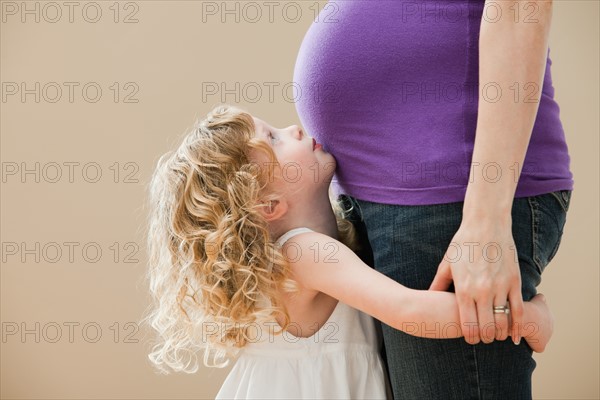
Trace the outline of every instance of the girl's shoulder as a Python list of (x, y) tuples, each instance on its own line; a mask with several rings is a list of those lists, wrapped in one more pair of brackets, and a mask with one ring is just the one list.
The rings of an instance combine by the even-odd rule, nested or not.
[(285, 256), (293, 263), (297, 263), (304, 264), (326, 255), (326, 253), (338, 253), (340, 247), (347, 248), (343, 243), (325, 234), (306, 228), (302, 227), (290, 230), (280, 237), (277, 241)]
[(343, 243), (328, 235), (305, 228), (297, 228), (290, 231), (288, 237), (281, 236), (281, 249), (284, 256), (289, 261), (293, 273), (298, 273), (302, 276), (307, 274), (315, 276), (310, 271), (317, 269), (319, 271), (319, 275), (324, 273), (323, 267), (327, 267), (328, 274), (336, 273), (333, 270), (350, 263), (355, 263), (360, 260), (356, 254)]
[(290, 230), (285, 233), (279, 237), (276, 241), (279, 246), (283, 247), (286, 242), (293, 237), (301, 234), (308, 233), (318, 233), (307, 227), (299, 227)]
[(282, 247), (289, 242), (289, 239), (300, 236), (304, 239), (307, 237), (311, 238), (320, 243), (342, 243), (337, 240), (325, 234), (318, 232), (306, 227), (299, 227), (290, 230), (280, 236), (276, 241), (278, 245)]

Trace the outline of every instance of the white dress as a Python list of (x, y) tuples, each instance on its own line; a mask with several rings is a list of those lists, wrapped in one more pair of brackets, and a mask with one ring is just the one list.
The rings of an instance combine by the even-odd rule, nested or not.
[[(372, 317), (339, 301), (333, 312), (325, 324), (312, 337), (300, 338), (286, 332), (278, 335), (268, 334), (280, 328), (275, 322), (271, 326), (261, 330), (251, 342), (242, 348), (236, 362), (217, 395), (217, 399), (386, 399), (384, 371), (378, 349), (378, 344), (374, 322)], [(312, 230), (306, 228), (297, 228), (289, 231), (277, 240), (280, 245), (294, 235)]]

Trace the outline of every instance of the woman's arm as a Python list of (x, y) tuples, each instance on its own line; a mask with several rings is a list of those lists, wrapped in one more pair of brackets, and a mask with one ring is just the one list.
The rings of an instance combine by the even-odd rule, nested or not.
[[(492, 307), (510, 301), (513, 313), (512, 336), (520, 338), (519, 327), (523, 327), (523, 304), (520, 273), (512, 231), (511, 210), (515, 192), (538, 109), (547, 59), (548, 41), (552, 12), (552, 1), (532, 1), (527, 2), (486, 1), (480, 30), (479, 49), (479, 106), (471, 172), (464, 202), (462, 223), (452, 240), (453, 248), (449, 248), (430, 288), (442, 291), (453, 279), (463, 327), (474, 325), (480, 328), (463, 331), (467, 342), (474, 344), (482, 340), (487, 343), (494, 340), (494, 336), (479, 329), (494, 321)], [(507, 318), (498, 319), (500, 332), (496, 332), (495, 339), (505, 339), (508, 331)], [(499, 260), (490, 263), (497, 255), (483, 253), (487, 249), (492, 251), (500, 249), (501, 253)], [(460, 247), (463, 255), (460, 259), (447, 262), (457, 255), (456, 246)]]

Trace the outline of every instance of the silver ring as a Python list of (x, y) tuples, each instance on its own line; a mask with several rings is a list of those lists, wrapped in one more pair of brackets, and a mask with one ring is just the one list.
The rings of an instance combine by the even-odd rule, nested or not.
[(508, 304), (501, 306), (494, 306), (493, 309), (493, 313), (496, 314), (510, 314), (510, 310), (508, 302), (506, 303)]

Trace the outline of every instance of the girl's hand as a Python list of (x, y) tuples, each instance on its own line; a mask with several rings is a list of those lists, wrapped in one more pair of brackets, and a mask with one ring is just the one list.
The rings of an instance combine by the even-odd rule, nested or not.
[[(463, 334), (467, 343), (476, 344), (481, 340), (485, 343), (491, 343), (494, 339), (505, 340), (510, 332), (513, 342), (519, 344), (523, 320), (523, 301), (521, 291), (521, 279), (515, 243), (512, 234), (512, 221), (508, 220), (487, 223), (483, 220), (476, 224), (463, 222), (451, 241), (429, 290), (445, 291), (453, 280), (454, 282)], [(508, 331), (509, 327), (508, 314), (493, 314), (493, 307), (505, 305), (509, 301), (512, 320), (511, 332)]]
[(545, 296), (539, 293), (529, 301), (525, 303), (525, 320), (532, 322), (526, 323), (522, 330), (525, 339), (533, 351), (540, 353), (544, 351), (553, 334), (554, 326), (554, 318), (547, 303)]

